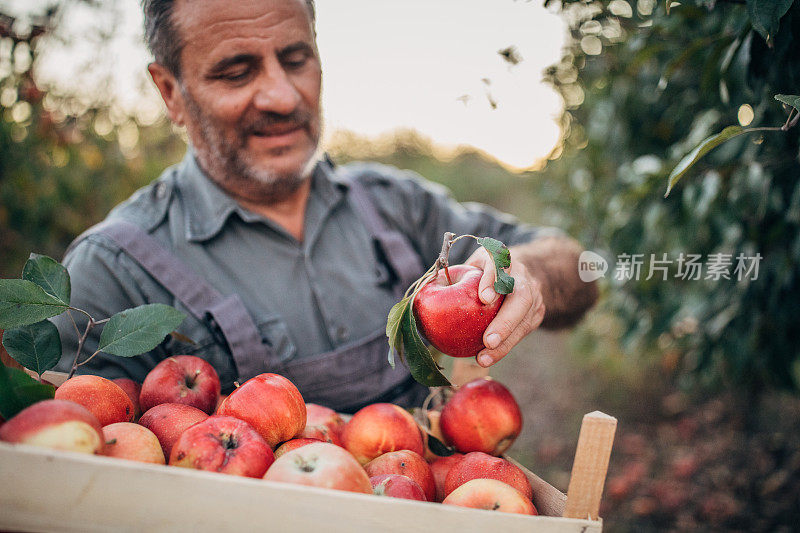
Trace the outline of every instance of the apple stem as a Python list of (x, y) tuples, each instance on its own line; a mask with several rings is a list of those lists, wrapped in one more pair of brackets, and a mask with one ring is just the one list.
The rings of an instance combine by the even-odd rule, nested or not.
[(449, 261), (449, 255), (451, 247), (457, 236), (451, 232), (444, 232), (442, 248), (436, 263), (436, 267), (437, 273), (440, 268), (444, 269), (446, 280), (447, 278), (448, 285), (452, 285), (452, 281), (448, 271)]

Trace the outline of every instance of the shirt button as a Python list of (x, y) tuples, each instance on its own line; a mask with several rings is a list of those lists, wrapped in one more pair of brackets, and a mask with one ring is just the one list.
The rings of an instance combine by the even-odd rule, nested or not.
[(167, 192), (167, 188), (165, 183), (161, 182), (156, 187), (156, 195), (158, 199), (164, 198)]
[(335, 335), (336, 339), (340, 342), (342, 342), (348, 339), (349, 335), (349, 329), (344, 326), (340, 326), (335, 329)]

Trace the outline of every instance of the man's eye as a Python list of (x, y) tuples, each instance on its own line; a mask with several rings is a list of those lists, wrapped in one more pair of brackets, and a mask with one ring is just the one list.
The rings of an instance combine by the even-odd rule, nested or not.
[(308, 59), (308, 55), (304, 52), (299, 52), (288, 55), (284, 58), (282, 62), (286, 68), (295, 69), (300, 68), (305, 65)]
[(228, 71), (220, 75), (221, 79), (229, 81), (239, 81), (243, 80), (248, 77), (251, 69), (243, 68)]

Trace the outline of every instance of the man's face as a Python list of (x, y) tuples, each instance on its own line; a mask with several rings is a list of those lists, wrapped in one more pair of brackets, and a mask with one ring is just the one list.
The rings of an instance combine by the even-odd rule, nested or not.
[(295, 190), (306, 177), (319, 141), (321, 125), (320, 110), (321, 69), (309, 12), (303, 0), (213, 0), (193, 1), (183, 0), (176, 3), (173, 20), (184, 43), (181, 59), (181, 78), (176, 100), (180, 110), (172, 116), (184, 123), (200, 164), (213, 180), (232, 195), (248, 200), (269, 203), (279, 201)]

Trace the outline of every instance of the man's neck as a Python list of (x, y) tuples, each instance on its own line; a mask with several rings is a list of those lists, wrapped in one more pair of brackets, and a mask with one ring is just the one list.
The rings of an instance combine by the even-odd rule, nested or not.
[(240, 198), (236, 199), (243, 207), (272, 221), (284, 229), (299, 242), (303, 242), (304, 232), (305, 211), (311, 187), (311, 179), (306, 179), (294, 193), (287, 198), (279, 202), (271, 204), (266, 204), (244, 200)]

